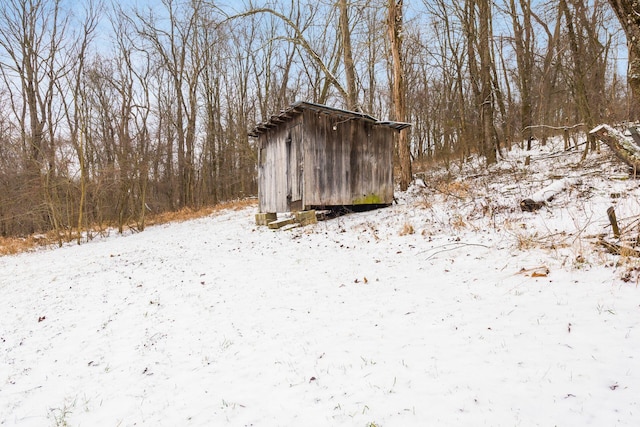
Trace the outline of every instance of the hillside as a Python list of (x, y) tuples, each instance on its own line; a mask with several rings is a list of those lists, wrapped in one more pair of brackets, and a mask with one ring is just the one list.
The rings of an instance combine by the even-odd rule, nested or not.
[[(98, 425), (361, 426), (595, 425), (632, 426), (640, 424), (640, 260), (608, 253), (596, 243), (600, 234), (614, 241), (606, 210), (614, 205), (625, 246), (639, 234), (640, 186), (605, 147), (579, 164), (581, 152), (563, 152), (560, 146), (551, 144), (526, 152), (516, 149), (489, 171), (470, 162), (429, 170), (389, 208), (347, 215), (302, 228), (276, 232), (254, 225), (255, 207), (224, 211), (202, 219), (151, 227), (142, 233), (101, 238), (88, 243), (0, 258), (0, 426)], [(560, 180), (567, 177), (565, 190), (536, 212), (521, 212), (519, 202)]]

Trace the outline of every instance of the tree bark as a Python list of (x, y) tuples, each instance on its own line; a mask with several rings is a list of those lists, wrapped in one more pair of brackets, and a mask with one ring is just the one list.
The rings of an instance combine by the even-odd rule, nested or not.
[(617, 156), (619, 158), (630, 166), (636, 171), (640, 170), (640, 147), (630, 141), (620, 132), (608, 125), (599, 125), (588, 133), (607, 144)]
[[(558, 67), (554, 63), (554, 58), (558, 53), (558, 44), (561, 34), (561, 24), (562, 8), (558, 6), (557, 11), (557, 17), (555, 21), (553, 32), (550, 31), (549, 25), (532, 11), (531, 15), (543, 29), (546, 34), (546, 51), (542, 65), (542, 72), (541, 81), (539, 85), (537, 114), (536, 114), (538, 122), (542, 124), (549, 124), (553, 113), (552, 102), (553, 90), (558, 73)], [(546, 145), (547, 135), (547, 129), (543, 126), (541, 136), (541, 145)]]
[(633, 102), (629, 113), (632, 120), (637, 120), (640, 113), (640, 1), (636, 0), (608, 0), (617, 17), (626, 35), (629, 55), (628, 63), (627, 78), (628, 84), (631, 90)]
[[(388, 32), (390, 40), (391, 48), (393, 78), (392, 81), (392, 95), (396, 121), (406, 121), (406, 92), (404, 78), (402, 51), (402, 37), (403, 17), (402, 12), (403, 0), (388, 0)], [(407, 129), (399, 131), (398, 148), (398, 152), (400, 164), (400, 187), (401, 191), (405, 191), (408, 187), (412, 179), (412, 168), (411, 161), (410, 142), (407, 133)]]
[(479, 12), (479, 44), (480, 66), (481, 92), (481, 104), (480, 108), (481, 114), (483, 134), (481, 151), (484, 155), (488, 163), (495, 163), (497, 160), (496, 150), (497, 150), (494, 125), (494, 98), (491, 75), (492, 62), (490, 46), (491, 30), (490, 32), (491, 10), (491, 4), (489, 0), (478, 0)]
[[(578, 35), (575, 30), (573, 22), (574, 18), (567, 4), (566, 0), (560, 0), (559, 5), (566, 20), (570, 49), (573, 59), (574, 64), (573, 75), (573, 83), (575, 87), (575, 92), (577, 106), (582, 120), (584, 120), (589, 128), (594, 126), (593, 116), (587, 92), (584, 61), (584, 52), (580, 50), (578, 43)], [(583, 157), (585, 157), (590, 144), (586, 144)]]
[(339, 0), (340, 18), (340, 28), (342, 43), (342, 48), (347, 88), (347, 109), (354, 111), (359, 111), (360, 109), (358, 105), (355, 69), (351, 44), (351, 36), (349, 22), (347, 0)]
[(522, 138), (527, 141), (527, 150), (531, 149), (532, 130), (531, 129), (532, 121), (531, 80), (533, 72), (532, 32), (531, 15), (531, 5), (529, 0), (520, 0), (520, 7), (522, 14), (522, 23), (519, 19), (519, 14), (514, 0), (510, 0), (510, 12), (514, 29), (514, 36), (515, 48), (518, 70), (518, 83), (522, 100), (520, 109), (522, 130)]

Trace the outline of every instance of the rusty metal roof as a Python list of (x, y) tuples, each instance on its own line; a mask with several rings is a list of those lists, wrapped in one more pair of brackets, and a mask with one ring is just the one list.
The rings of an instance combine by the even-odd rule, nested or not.
[(287, 122), (305, 110), (309, 110), (321, 113), (364, 120), (372, 122), (378, 125), (389, 127), (397, 130), (401, 130), (411, 126), (411, 123), (390, 121), (380, 121), (369, 115), (364, 113), (346, 110), (319, 104), (303, 101), (298, 101), (279, 113), (270, 117), (267, 121), (258, 124), (247, 134), (251, 137), (256, 137), (270, 129), (276, 127), (281, 123)]

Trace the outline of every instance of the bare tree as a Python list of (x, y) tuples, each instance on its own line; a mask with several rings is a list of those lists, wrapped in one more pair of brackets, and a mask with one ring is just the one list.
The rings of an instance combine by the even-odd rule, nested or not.
[[(31, 231), (42, 229), (48, 224), (56, 230), (60, 228), (62, 221), (55, 198), (55, 158), (54, 139), (57, 123), (57, 114), (54, 101), (59, 94), (55, 83), (67, 72), (68, 62), (64, 55), (69, 18), (62, 13), (59, 0), (46, 0), (35, 2), (27, 0), (8, 0), (0, 12), (0, 43), (1, 55), (0, 72), (9, 94), (9, 99), (13, 116), (22, 131), (20, 137), (25, 154), (26, 166), (25, 185), (21, 191), (23, 197), (42, 200), (42, 205), (32, 204), (31, 221)], [(46, 211), (39, 207), (46, 206)]]
[(627, 80), (632, 93), (633, 103), (630, 113), (631, 118), (638, 119), (640, 112), (640, 2), (633, 0), (609, 0), (609, 3), (614, 11), (627, 37), (627, 44), (629, 55), (628, 61)]
[[(577, 121), (583, 121), (589, 129), (594, 127), (602, 115), (605, 83), (604, 77), (609, 43), (603, 44), (599, 39), (598, 26), (602, 24), (601, 10), (597, 0), (594, 8), (590, 16), (583, 2), (572, 0), (560, 0), (559, 6), (565, 21), (567, 32), (569, 52), (571, 53), (570, 61), (571, 85), (574, 93), (578, 116)], [(585, 155), (590, 148), (595, 149), (596, 142), (593, 136), (589, 135), (590, 144), (585, 145)]]
[(494, 120), (494, 101), (493, 86), (491, 72), (493, 65), (493, 60), (491, 56), (490, 41), (492, 37), (491, 26), (491, 2), (488, 0), (477, 0), (479, 28), (478, 37), (478, 48), (480, 59), (480, 79), (481, 83), (480, 98), (479, 97), (482, 128), (482, 135), (481, 152), (486, 158), (488, 163), (496, 163), (497, 141), (495, 137)]
[(473, 119), (479, 138), (477, 142), (477, 147), (480, 154), (484, 156), (488, 163), (494, 163), (497, 159), (496, 151), (497, 147), (496, 133), (494, 126), (494, 96), (492, 76), (493, 60), (491, 54), (491, 41), (492, 35), (490, 22), (491, 18), (491, 3), (487, 0), (466, 0), (464, 8), (462, 23), (467, 41), (468, 65), (475, 105), (475, 112)]
[(442, 0), (433, 3), (425, 2), (433, 19), (433, 30), (435, 34), (432, 39), (435, 44), (433, 51), (439, 70), (439, 80), (433, 81), (435, 97), (439, 100), (428, 109), (436, 121), (433, 126), (434, 151), (437, 158), (449, 163), (451, 154), (459, 154), (461, 161), (469, 155), (475, 147), (476, 109), (470, 101), (478, 94), (477, 74), (471, 74), (477, 67), (475, 62), (469, 64), (468, 57), (469, 50), (475, 52), (475, 46), (469, 46), (469, 31), (475, 28), (465, 24), (468, 15), (457, 4)]
[(331, 68), (322, 58), (318, 53), (311, 45), (304, 35), (302, 30), (299, 27), (292, 19), (277, 11), (271, 8), (265, 7), (261, 8), (254, 8), (242, 13), (231, 16), (226, 20), (231, 20), (235, 19), (263, 13), (270, 14), (278, 18), (286, 25), (294, 31), (294, 36), (290, 41), (298, 45), (308, 54), (311, 59), (322, 71), (328, 80), (338, 91), (345, 101), (349, 100), (349, 95), (336, 76), (335, 70), (331, 70)]
[(562, 14), (561, 8), (558, 6), (553, 9), (554, 13), (554, 20), (544, 19), (532, 10), (531, 15), (544, 32), (546, 37), (547, 42), (544, 51), (543, 59), (541, 64), (537, 64), (538, 86), (536, 91), (538, 99), (535, 117), (538, 124), (546, 125), (541, 128), (541, 144), (546, 144), (547, 138), (547, 126), (553, 124), (551, 120), (554, 115), (554, 88), (558, 79), (560, 62), (558, 59), (560, 56), (558, 52), (560, 46)]
[(384, 67), (383, 59), (385, 58), (385, 44), (379, 42), (381, 35), (384, 35), (386, 27), (382, 16), (385, 11), (384, 7), (376, 7), (368, 3), (359, 9), (366, 31), (366, 38), (361, 42), (365, 45), (361, 48), (363, 52), (363, 70), (359, 76), (363, 91), (364, 98), (363, 105), (364, 110), (377, 117), (381, 117), (383, 113), (382, 99), (378, 96), (379, 94), (381, 82), (378, 75), (379, 69)]
[[(406, 90), (404, 76), (404, 64), (402, 56), (403, 18), (403, 0), (388, 0), (388, 14), (387, 18), (388, 32), (390, 42), (392, 74), (392, 101), (394, 113), (394, 119), (398, 121), (406, 121)], [(405, 192), (412, 180), (412, 175), (410, 141), (407, 134), (407, 130), (405, 129), (400, 131), (398, 141), (398, 151), (400, 162), (400, 190)]]
[(179, 184), (179, 206), (195, 207), (195, 185), (196, 179), (195, 156), (196, 132), (199, 81), (204, 65), (198, 30), (199, 19), (205, 2), (198, 0), (183, 4), (173, 0), (162, 0), (168, 16), (168, 22), (164, 25), (159, 22), (159, 18), (149, 9), (147, 14), (137, 11), (134, 24), (140, 36), (154, 52), (160, 66), (166, 71), (170, 79), (170, 89), (177, 104), (174, 115), (177, 144)]
[(518, 69), (518, 86), (520, 91), (521, 105), (520, 109), (522, 136), (527, 142), (527, 150), (531, 150), (532, 132), (532, 95), (534, 55), (534, 36), (531, 15), (531, 0), (519, 0), (519, 5), (516, 6), (515, 0), (509, 0), (509, 13), (511, 16), (514, 33), (514, 41), (516, 57)]
[[(98, 21), (99, 7), (91, 0), (84, 11), (85, 17), (76, 39), (78, 43), (73, 52), (74, 60), (70, 66), (71, 72), (65, 76), (68, 80), (67, 86), (70, 90), (70, 98), (62, 98), (61, 100), (64, 110), (71, 143), (76, 152), (80, 174), (79, 181), (79, 200), (77, 204), (77, 219), (76, 223), (77, 235), (77, 243), (80, 244), (85, 223), (85, 211), (87, 178), (87, 164), (85, 154), (85, 138), (89, 131), (89, 121), (84, 88), (84, 76), (88, 54), (88, 50), (94, 36)], [(57, 80), (56, 85), (63, 82)]]
[(358, 103), (355, 68), (351, 43), (351, 32), (349, 20), (349, 10), (347, 0), (339, 0), (338, 4), (340, 11), (340, 31), (342, 43), (342, 48), (345, 71), (347, 87), (347, 108), (351, 110), (360, 110)]

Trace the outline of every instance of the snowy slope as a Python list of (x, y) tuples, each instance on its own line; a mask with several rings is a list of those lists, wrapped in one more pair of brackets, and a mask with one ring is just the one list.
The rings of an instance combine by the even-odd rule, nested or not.
[[(445, 170), (432, 171), (405, 193), (398, 193), (398, 204), (382, 210), (352, 214), (291, 231), (274, 231), (254, 226), (255, 207), (194, 220), (149, 228), (142, 233), (95, 240), (85, 244), (0, 258), (0, 426), (131, 426), (135, 425), (296, 426), (425, 426), (640, 425), (640, 294), (637, 259), (609, 255), (593, 244), (596, 234), (611, 234), (605, 210), (613, 204), (624, 231), (637, 235), (640, 210), (639, 181), (618, 179), (627, 171), (604, 149), (576, 167), (580, 154), (558, 154), (558, 147), (546, 146), (529, 153), (513, 150), (507, 159), (487, 173), (468, 164), (449, 170), (454, 180), (447, 183)], [(570, 177), (573, 184), (537, 213), (522, 213), (518, 202), (553, 183), (555, 177)], [(531, 154), (531, 166), (523, 165), (526, 156)]]

